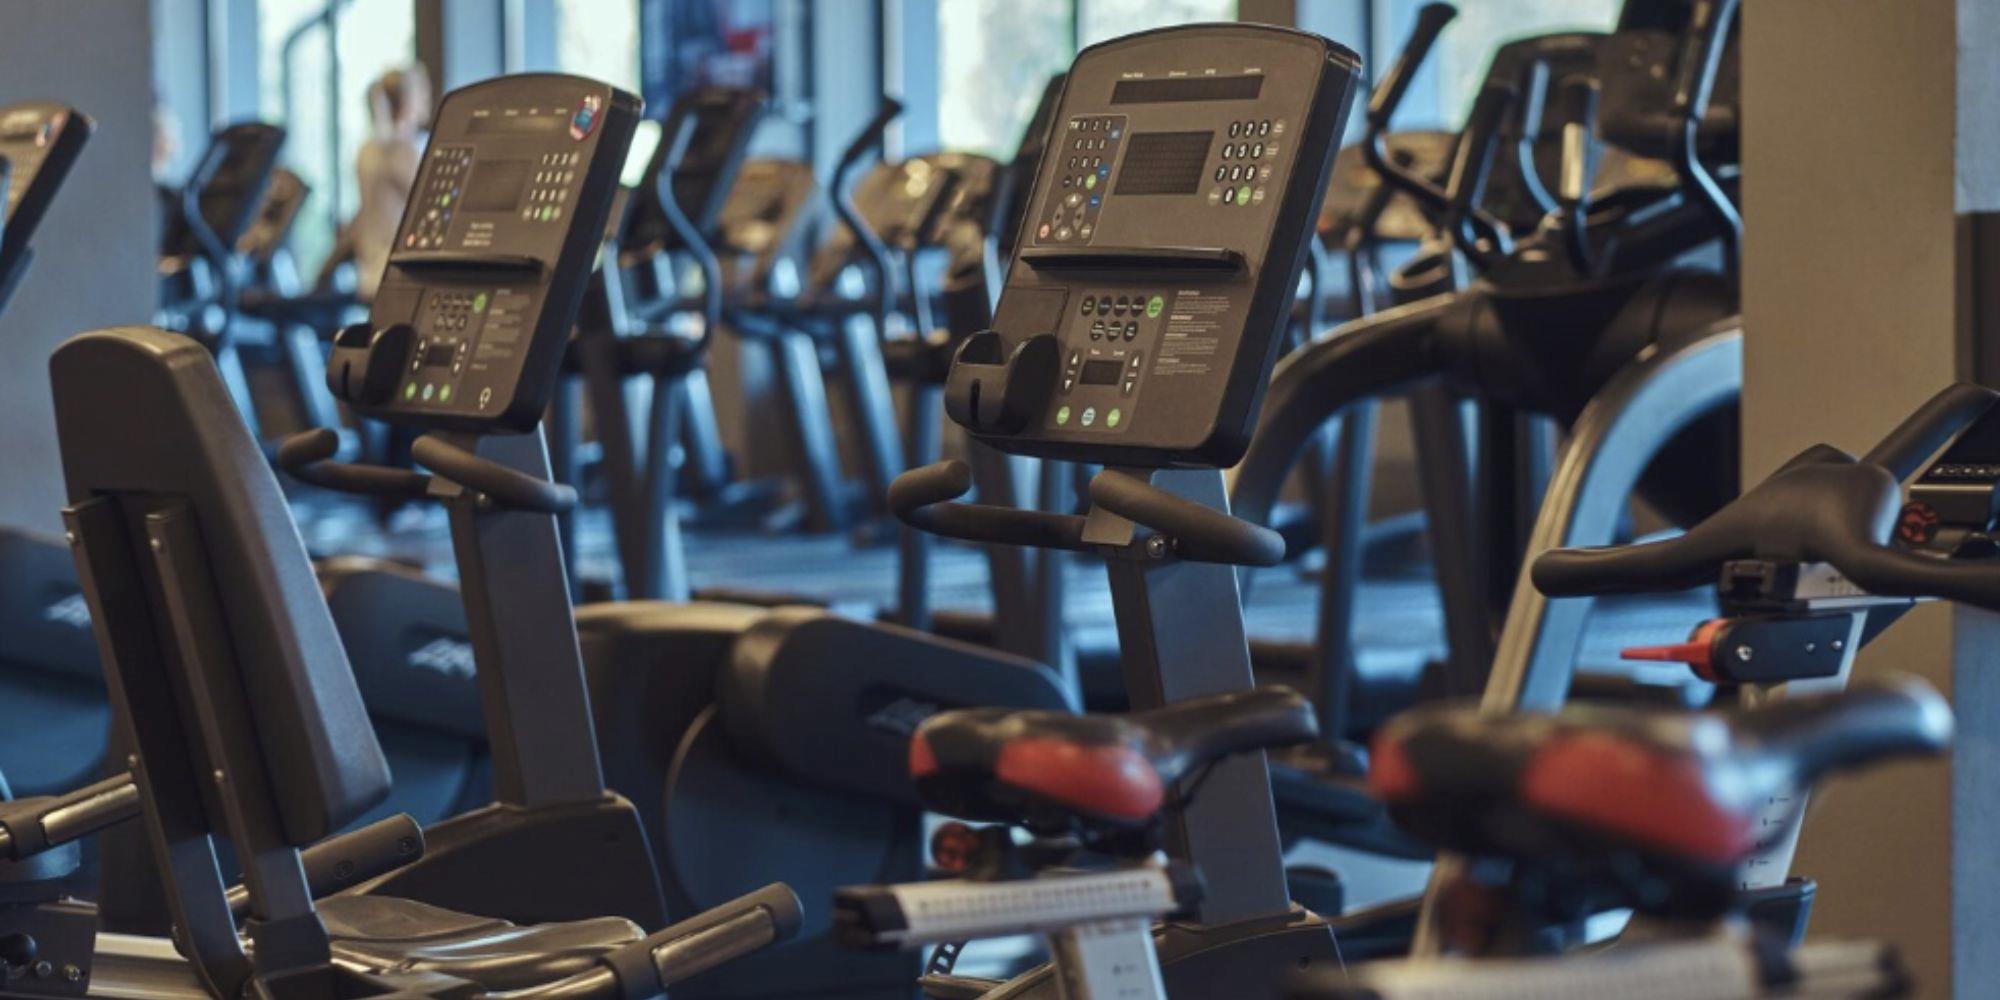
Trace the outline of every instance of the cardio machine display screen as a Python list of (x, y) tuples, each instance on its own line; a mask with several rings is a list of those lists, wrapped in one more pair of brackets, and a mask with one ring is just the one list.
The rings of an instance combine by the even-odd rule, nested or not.
[(1161, 79), (1124, 79), (1114, 85), (1111, 101), (1112, 105), (1145, 103), (1208, 102), (1238, 100), (1253, 100), (1260, 96), (1264, 77), (1260, 75), (1238, 75), (1232, 76), (1176, 77)]
[(1184, 195), (1197, 193), (1214, 137), (1214, 131), (1135, 133), (1131, 135), (1113, 191), (1117, 195)]
[(477, 162), (470, 172), (462, 205), (468, 212), (512, 212), (518, 205), (532, 170), (530, 161), (522, 159), (507, 160), (488, 160)]
[(1118, 382), (1123, 366), (1118, 360), (1092, 360), (1083, 365), (1080, 377), (1081, 383), (1087, 385), (1112, 385)]

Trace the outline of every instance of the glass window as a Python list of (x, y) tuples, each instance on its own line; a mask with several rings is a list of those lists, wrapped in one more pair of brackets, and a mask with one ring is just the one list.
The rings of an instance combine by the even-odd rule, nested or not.
[(1082, 0), (1079, 7), (1078, 30), (1081, 46), (1087, 46), (1111, 38), (1153, 28), (1186, 23), (1232, 21), (1237, 18), (1237, 0)]
[[(408, 0), (353, 0), (341, 8), (334, 27), (337, 32), (338, 90), (331, 89), (326, 23), (319, 18), (328, 7), (324, 0), (259, 0), (261, 116), (288, 129), (284, 161), (313, 191), (294, 228), (291, 245), (309, 275), (332, 246), (336, 230), (354, 211), (358, 202), (353, 171), (356, 157), (371, 128), (367, 89), (387, 70), (411, 65), (415, 57), (414, 5)], [(337, 149), (333, 132), (338, 123)]]
[(939, 135), (944, 147), (981, 152), (1004, 158), (1011, 155), (1050, 75), (1066, 70), (1079, 46), (1147, 29), (1182, 23), (1235, 20), (1237, 0), (947, 0), (938, 7)]
[(1432, 57), (1437, 69), (1440, 120), (1455, 127), (1468, 112), (1497, 46), (1509, 40), (1566, 30), (1609, 31), (1614, 25), (1623, 0), (1484, 0), (1459, 5), (1459, 14), (1445, 30)]
[(563, 71), (600, 80), (635, 93), (640, 93), (639, 0), (557, 0), (557, 65)]
[(949, 0), (938, 8), (939, 105), (938, 110), (939, 139), (945, 148), (979, 152), (1004, 158), (1010, 155), (1050, 76), (1066, 69), (1073, 56), (1074, 11), (1069, 0)]

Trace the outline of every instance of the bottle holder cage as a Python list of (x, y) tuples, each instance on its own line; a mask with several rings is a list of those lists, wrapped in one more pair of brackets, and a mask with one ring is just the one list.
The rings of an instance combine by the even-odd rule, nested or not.
[(945, 403), (948, 416), (974, 433), (1000, 436), (1017, 434), (1044, 411), (1058, 374), (1059, 350), (1055, 335), (1046, 333), (1030, 337), (1008, 351), (1006, 341), (996, 331), (986, 330), (968, 337), (955, 354), (946, 383)]

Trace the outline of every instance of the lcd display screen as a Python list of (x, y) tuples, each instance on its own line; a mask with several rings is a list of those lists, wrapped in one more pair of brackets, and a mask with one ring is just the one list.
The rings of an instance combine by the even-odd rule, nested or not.
[(1116, 384), (1123, 366), (1116, 360), (1094, 360), (1085, 362), (1081, 374), (1081, 382), (1086, 385), (1109, 385)]
[(1260, 75), (1242, 75), (1226, 77), (1186, 77), (1119, 81), (1113, 88), (1112, 104), (1191, 102), (1253, 100), (1259, 96), (1264, 77)]
[(469, 176), (463, 201), (464, 210), (474, 212), (512, 211), (519, 206), (521, 196), (532, 173), (531, 160), (475, 160)]
[(1115, 195), (1186, 195), (1199, 190), (1214, 132), (1210, 131), (1135, 133), (1131, 135), (1113, 189)]

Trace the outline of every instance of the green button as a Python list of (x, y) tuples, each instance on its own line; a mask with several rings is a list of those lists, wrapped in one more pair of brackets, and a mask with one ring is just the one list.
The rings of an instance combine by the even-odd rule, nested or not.
[(449, 402), (452, 396), (452, 387), (448, 384), (440, 387), (439, 392), (439, 398), (440, 402)]
[(1056, 414), (1056, 423), (1060, 426), (1066, 425), (1069, 421), (1071, 416), (1071, 408), (1067, 405), (1060, 406)]
[(413, 381), (405, 385), (404, 396), (406, 400), (413, 399), (417, 391), (417, 384)]
[(1091, 174), (1086, 177), (1084, 184), (1087, 190), (1093, 190), (1097, 185), (1098, 180), (1096, 174)]
[(474, 312), (483, 312), (488, 304), (488, 295), (483, 292), (476, 295), (472, 304), (472, 308)]
[(1162, 296), (1154, 295), (1148, 300), (1146, 308), (1146, 314), (1148, 318), (1155, 318), (1163, 311), (1164, 303)]
[(1247, 184), (1238, 189), (1237, 194), (1237, 204), (1242, 205), (1248, 205), (1251, 199), (1252, 193), (1251, 189)]
[(1115, 428), (1119, 425), (1122, 415), (1120, 409), (1114, 408), (1109, 411), (1106, 417), (1106, 426), (1109, 428)]

